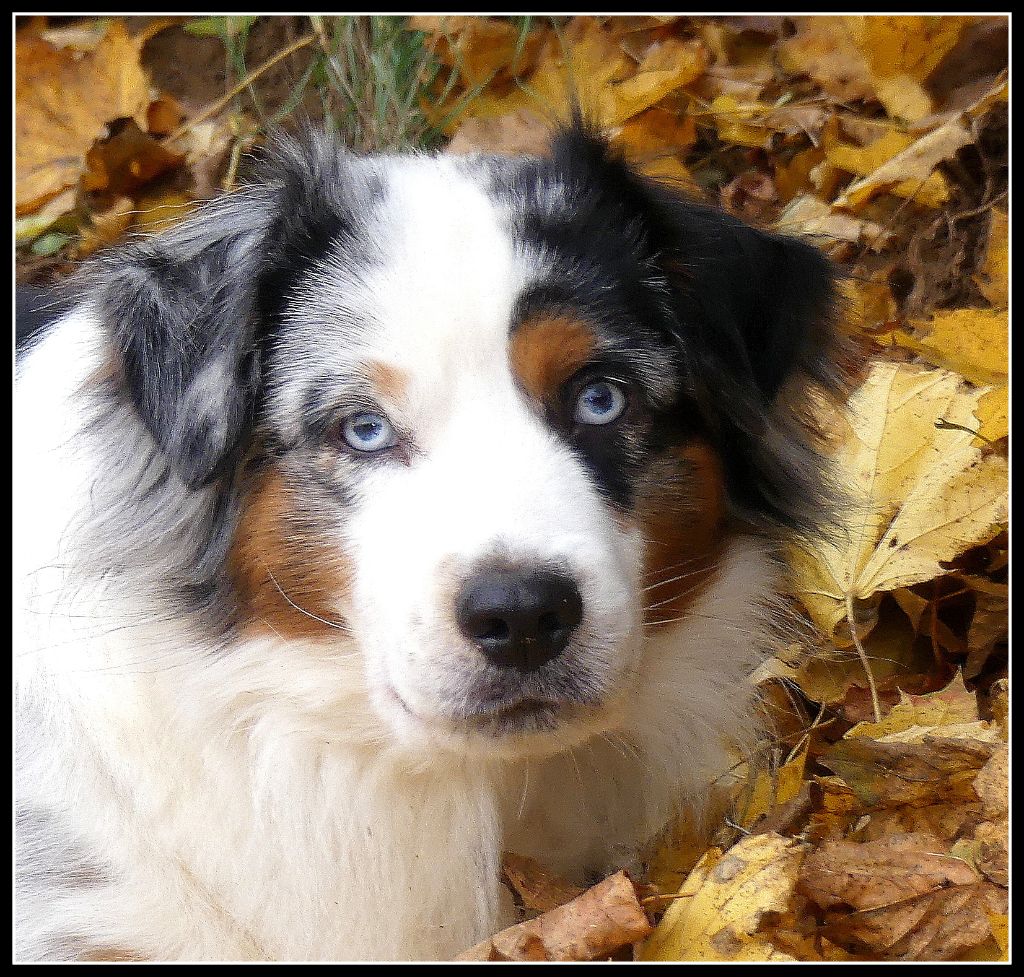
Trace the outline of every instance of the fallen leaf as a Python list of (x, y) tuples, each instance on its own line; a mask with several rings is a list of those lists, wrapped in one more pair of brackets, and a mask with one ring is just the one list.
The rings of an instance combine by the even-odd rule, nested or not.
[(835, 207), (858, 211), (881, 192), (896, 192), (926, 206), (939, 207), (949, 198), (949, 188), (945, 178), (935, 172), (938, 164), (953, 157), (959, 149), (973, 142), (974, 137), (960, 118), (955, 118), (937, 129), (916, 139), (868, 175), (850, 185), (834, 203)]
[(478, 152), (512, 155), (548, 155), (553, 130), (549, 122), (528, 109), (521, 108), (505, 115), (487, 118), (469, 118), (461, 126), (446, 148), (449, 153), (458, 154)]
[(542, 913), (552, 910), (581, 896), (586, 890), (552, 874), (534, 859), (506, 852), (502, 860), (502, 874), (504, 879), (518, 895), (525, 908)]
[(635, 886), (624, 872), (619, 872), (586, 891), (577, 898), (534, 919), (512, 926), (458, 955), (457, 960), (500, 961), (522, 960), (575, 961), (602, 959), (624, 946), (646, 938), (653, 929), (638, 899)]
[(925, 116), (934, 110), (934, 102), (923, 83), (955, 45), (972, 18), (949, 16), (871, 16), (849, 16), (845, 20), (850, 34), (867, 64), (876, 94), (892, 118), (917, 119)]
[(85, 167), (85, 158), (93, 143), (107, 135), (107, 123), (120, 118), (132, 118), (143, 128), (146, 123), (146, 109), (150, 101), (149, 81), (138, 60), (146, 35), (130, 36), (121, 21), (111, 20), (101, 41), (89, 53), (57, 48), (31, 33), (20, 32), (16, 45), (16, 202), (18, 214), (29, 213), (54, 196), (76, 184)]
[(927, 323), (915, 323), (920, 334), (911, 345), (915, 352), (930, 363), (959, 373), (975, 385), (982, 386), (1005, 383), (1008, 375), (1008, 318), (1006, 309), (987, 309), (969, 308), (937, 311)]
[(991, 887), (963, 860), (945, 853), (943, 841), (929, 834), (905, 833), (867, 842), (829, 841), (806, 857), (799, 873), (799, 892), (830, 913), (826, 918), (826, 932), (836, 939), (858, 943), (867, 951), (893, 960), (946, 960), (987, 940), (991, 931), (986, 913)]
[(79, 255), (84, 257), (117, 240), (132, 224), (135, 216), (135, 203), (130, 197), (121, 197), (114, 200), (110, 206), (102, 211), (91, 215), (90, 226), (83, 229), (78, 248)]
[(870, 250), (877, 251), (886, 248), (894, 238), (893, 233), (877, 223), (864, 220), (850, 214), (834, 211), (830, 206), (814, 196), (806, 194), (797, 197), (782, 211), (776, 224), (779, 229), (811, 238), (818, 238), (823, 246), (837, 242), (848, 242), (854, 244), (865, 244)]
[[(862, 386), (848, 403), (849, 435), (834, 458), (847, 495), (841, 535), (805, 541), (791, 551), (796, 593), (824, 634), (832, 636), (838, 622), (849, 617), (847, 601), (866, 601), (875, 594), (930, 580), (946, 572), (942, 564), (996, 534), (1007, 513), (1007, 479), (1005, 459), (983, 455), (972, 432), (978, 424), (973, 414), (981, 394), (966, 390), (955, 374), (891, 363), (876, 363)], [(936, 422), (962, 427), (938, 429)]]
[(846, 733), (847, 738), (867, 738), (885, 741), (896, 734), (911, 733), (916, 739), (901, 739), (900, 742), (918, 742), (924, 735), (941, 736), (955, 735), (943, 731), (944, 727), (957, 729), (956, 735), (963, 735), (962, 729), (966, 724), (973, 730), (989, 729), (988, 723), (983, 727), (974, 725), (980, 722), (975, 695), (966, 689), (962, 677), (959, 673), (946, 688), (934, 693), (921, 695), (901, 694), (900, 702), (879, 722), (861, 722)]
[(1008, 239), (1009, 233), (1007, 212), (1000, 210), (994, 210), (991, 217), (985, 251), (974, 278), (983, 295), (994, 307), (1005, 307), (1008, 303)]
[(835, 744), (819, 757), (819, 763), (837, 774), (848, 785), (860, 802), (868, 806), (910, 804), (947, 803), (957, 800), (972, 802), (978, 798), (973, 784), (977, 773), (991, 757), (996, 747), (994, 743), (971, 739), (927, 737), (920, 742), (883, 742), (861, 738), (845, 739)]
[(819, 84), (823, 90), (841, 101), (865, 100), (874, 97), (874, 88), (869, 65), (850, 34), (847, 23), (840, 17), (806, 16), (794, 19), (795, 34), (778, 45), (779, 62), (785, 71), (794, 74), (805, 74)]
[(647, 961), (787, 960), (793, 957), (777, 949), (759, 929), (766, 914), (788, 911), (804, 850), (800, 842), (771, 833), (746, 836), (723, 855), (719, 849), (711, 849), (694, 869), (649, 940), (640, 948), (638, 958)]

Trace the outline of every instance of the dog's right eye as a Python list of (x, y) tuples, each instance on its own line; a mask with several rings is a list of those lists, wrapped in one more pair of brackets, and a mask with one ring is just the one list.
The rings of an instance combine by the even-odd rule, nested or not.
[(398, 442), (397, 434), (389, 421), (382, 414), (366, 411), (347, 417), (341, 424), (341, 436), (347, 445), (357, 451), (367, 453), (377, 452), (395, 446)]

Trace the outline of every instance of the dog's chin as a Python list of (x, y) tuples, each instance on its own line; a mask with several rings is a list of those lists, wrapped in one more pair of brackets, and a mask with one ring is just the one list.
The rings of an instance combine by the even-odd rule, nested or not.
[(614, 726), (618, 710), (608, 704), (565, 699), (534, 698), (527, 696), (495, 706), (471, 706), (457, 714), (444, 712), (428, 713), (413, 708), (390, 686), (385, 693), (389, 721), (402, 743), (417, 750), (428, 749), (457, 754), (499, 758), (512, 758), (550, 755), (573, 747)]

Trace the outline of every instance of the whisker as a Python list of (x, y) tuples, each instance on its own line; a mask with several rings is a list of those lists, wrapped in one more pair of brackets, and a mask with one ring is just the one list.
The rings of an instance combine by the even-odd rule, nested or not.
[(293, 608), (308, 617), (330, 627), (341, 631), (349, 635), (352, 633), (349, 627), (320, 617), (299, 606), (285, 592), (277, 581), (269, 567), (264, 564), (266, 570), (269, 577), (281, 595)]

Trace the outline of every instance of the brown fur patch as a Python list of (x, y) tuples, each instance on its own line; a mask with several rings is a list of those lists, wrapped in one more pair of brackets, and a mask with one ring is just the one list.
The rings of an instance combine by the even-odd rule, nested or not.
[(509, 353), (513, 372), (525, 390), (534, 398), (544, 403), (550, 403), (563, 383), (590, 360), (596, 347), (596, 337), (591, 327), (582, 321), (568, 317), (540, 317), (524, 322), (516, 328), (510, 340)]
[(653, 465), (640, 489), (634, 518), (645, 539), (644, 574), (644, 620), (650, 626), (672, 622), (681, 617), (714, 578), (718, 559), (726, 542), (724, 477), (720, 459), (704, 441), (696, 441), (669, 451)]
[(409, 375), (401, 368), (377, 361), (373, 361), (368, 366), (366, 375), (382, 401), (391, 404), (403, 401), (406, 397), (409, 385)]
[(272, 468), (257, 476), (257, 481), (245, 498), (228, 557), (228, 570), (235, 585), (242, 625), (270, 631), (287, 638), (336, 638), (340, 632), (325, 620), (344, 628), (334, 604), (349, 588), (351, 573), (343, 553), (326, 543), (321, 532), (303, 518), (283, 473)]

